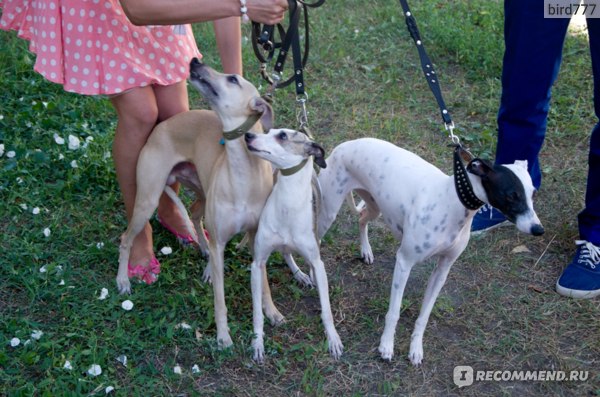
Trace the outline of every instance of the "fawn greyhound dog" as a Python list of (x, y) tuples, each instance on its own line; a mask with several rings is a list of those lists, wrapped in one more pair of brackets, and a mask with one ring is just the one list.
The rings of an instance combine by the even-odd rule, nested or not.
[[(353, 190), (363, 199), (360, 221), (361, 249), (366, 262), (372, 262), (373, 254), (368, 244), (367, 223), (381, 213), (385, 222), (401, 243), (397, 252), (389, 306), (379, 347), (381, 358), (391, 361), (393, 354), (395, 329), (399, 318), (403, 293), (412, 267), (416, 264), (434, 257), (438, 262), (429, 279), (420, 313), (411, 338), (409, 358), (413, 365), (421, 364), (423, 357), (423, 334), (434, 304), (452, 265), (467, 246), (470, 236), (470, 226), (476, 210), (467, 208), (459, 198), (455, 179), (413, 153), (381, 140), (369, 138), (364, 138), (343, 143), (336, 147), (326, 160), (328, 167), (320, 172), (319, 177), (323, 200), (318, 227), (320, 237), (329, 229), (342, 204)], [(471, 159), (466, 169), (465, 179), (469, 179), (474, 194), (481, 202), (490, 204), (502, 212), (523, 232), (534, 235), (542, 235), (544, 230), (533, 208), (532, 197), (534, 190), (525, 161), (507, 165), (492, 165), (480, 159)]]
[(247, 133), (245, 138), (248, 149), (259, 157), (269, 161), (279, 170), (275, 184), (261, 215), (254, 245), (254, 253), (251, 271), (253, 306), (254, 339), (252, 343), (254, 350), (254, 360), (262, 363), (264, 359), (263, 326), (264, 320), (261, 306), (263, 285), (263, 275), (270, 253), (276, 249), (285, 253), (286, 261), (291, 258), (291, 250), (299, 252), (311, 266), (311, 270), (319, 295), (322, 310), (321, 315), (326, 334), (331, 355), (337, 360), (342, 354), (343, 346), (334, 325), (329, 299), (328, 284), (323, 262), (320, 256), (316, 225), (316, 205), (320, 195), (315, 194), (313, 160), (322, 168), (326, 167), (323, 148), (311, 140), (302, 132), (286, 129), (271, 129), (268, 133), (259, 135)]
[[(196, 110), (180, 114), (158, 125), (150, 136), (139, 157), (137, 169), (137, 192), (133, 214), (126, 231), (121, 238), (117, 285), (121, 293), (128, 293), (131, 289), (128, 274), (129, 253), (133, 240), (156, 209), (160, 195), (165, 191), (182, 207), (181, 202), (167, 185), (177, 180), (190, 187), (196, 192), (196, 201), (192, 206), (194, 225), (196, 229), (200, 247), (208, 247), (209, 261), (204, 273), (204, 278), (212, 280), (218, 344), (222, 347), (230, 346), (232, 342), (227, 324), (227, 312), (224, 295), (224, 247), (234, 235), (240, 232), (246, 232), (252, 245), (261, 212), (273, 186), (273, 175), (271, 163), (250, 154), (242, 137), (247, 131), (262, 132), (262, 128), (271, 129), (273, 115), (271, 107), (260, 95), (252, 84), (238, 75), (218, 73), (194, 58), (190, 64), (190, 82), (207, 100), (214, 111)], [(265, 272), (263, 276), (265, 313), (272, 323), (279, 323), (283, 318), (272, 302)], [(210, 238), (207, 243), (199, 223), (202, 218)], [(224, 146), (218, 142), (224, 137)], [(181, 214), (187, 214), (184, 207)]]

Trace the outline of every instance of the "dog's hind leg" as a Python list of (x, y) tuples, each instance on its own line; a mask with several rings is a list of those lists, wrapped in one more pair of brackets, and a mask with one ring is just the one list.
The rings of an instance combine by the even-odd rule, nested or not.
[(293, 255), (289, 252), (285, 252), (283, 255), (284, 259), (290, 270), (295, 280), (305, 287), (309, 287), (314, 288), (314, 279), (311, 270), (311, 274), (310, 276), (301, 271), (301, 270), (294, 260)]
[(411, 270), (414, 263), (408, 260), (407, 256), (403, 252), (404, 241), (397, 252), (390, 297), (390, 301), (388, 311), (385, 318), (385, 326), (380, 341), (379, 349), (382, 359), (390, 361), (393, 357), (394, 343), (394, 339), (396, 327), (399, 318), (404, 290)]
[(364, 190), (356, 190), (357, 194), (361, 197), (362, 200), (356, 208), (360, 210), (359, 227), (361, 250), (361, 256), (366, 264), (373, 264), (374, 258), (368, 235), (368, 223), (378, 217), (380, 213), (379, 208), (370, 193)]

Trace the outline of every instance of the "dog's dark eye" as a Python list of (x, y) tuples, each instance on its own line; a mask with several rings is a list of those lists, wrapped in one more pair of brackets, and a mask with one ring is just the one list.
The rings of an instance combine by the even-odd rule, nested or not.
[(239, 82), (236, 76), (234, 75), (230, 75), (227, 77), (227, 81), (233, 84), (239, 85)]
[(278, 134), (278, 138), (281, 140), (287, 140), (287, 138), (288, 138), (286, 133), (285, 132), (281, 132)]

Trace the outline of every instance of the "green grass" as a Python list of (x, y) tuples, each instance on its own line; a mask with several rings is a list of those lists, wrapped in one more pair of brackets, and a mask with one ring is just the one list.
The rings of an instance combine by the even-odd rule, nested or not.
[[(416, 370), (405, 359), (431, 263), (414, 268), (407, 287), (396, 335), (395, 358), (390, 364), (379, 360), (377, 349), (387, 307), (397, 243), (379, 220), (370, 227), (376, 264), (368, 266), (359, 261), (356, 219), (345, 209), (323, 241), (322, 255), (327, 266), (334, 317), (346, 351), (338, 363), (329, 357), (322, 327), (317, 292), (300, 288), (276, 254), (268, 271), (275, 301), (288, 322), (276, 328), (266, 326), (266, 364), (258, 367), (251, 360), (250, 342), (252, 334), (249, 273), (250, 255), (229, 247), (226, 253), (226, 296), (234, 348), (219, 352), (215, 340), (212, 288), (200, 281), (205, 262), (196, 252), (179, 248), (174, 238), (153, 221), (156, 251), (167, 245), (175, 248), (170, 256), (158, 254), (164, 270), (155, 286), (134, 285), (133, 295), (119, 296), (115, 287), (119, 235), (127, 228), (110, 153), (116, 118), (108, 100), (70, 94), (31, 71), (34, 59), (23, 42), (12, 33), (0, 32), (0, 141), (5, 147), (0, 163), (0, 395), (19, 396), (104, 395), (107, 385), (123, 396), (169, 395), (266, 396), (295, 395), (462, 395), (485, 396), (514, 395), (600, 395), (599, 343), (600, 309), (598, 302), (563, 299), (552, 290), (557, 277), (571, 257), (577, 235), (576, 213), (582, 208), (589, 134), (593, 124), (591, 66), (584, 36), (568, 36), (562, 72), (555, 87), (546, 143), (541, 156), (545, 182), (536, 199), (536, 209), (548, 232), (537, 239), (508, 227), (472, 241), (450, 273), (425, 333), (425, 364)], [(311, 54), (305, 74), (308, 96), (309, 126), (327, 152), (344, 140), (373, 135), (410, 149), (450, 174), (451, 155), (435, 101), (426, 84), (397, 2), (329, 1), (311, 13)], [(462, 140), (478, 156), (493, 158), (502, 53), (502, 1), (491, 0), (411, 2), (425, 44), (437, 68), (444, 95)], [(456, 364), (491, 370), (589, 370), (587, 382), (479, 382), (459, 390), (451, 379)], [(290, 87), (277, 91), (274, 105), (277, 126), (297, 127), (295, 93)], [(219, 67), (210, 23), (194, 27), (206, 63)], [(245, 40), (244, 49), (245, 76), (265, 90), (249, 41)], [(65, 139), (72, 135), (89, 144), (74, 151), (55, 142), (55, 134)], [(85, 374), (92, 364), (99, 364), (104, 372), (96, 378)], [(204, 101), (190, 88), (192, 107), (206, 107)], [(120, 308), (126, 298), (135, 304), (130, 312)], [(110, 291), (106, 300), (98, 300), (103, 287)], [(39, 341), (31, 338), (35, 329), (44, 332)], [(13, 337), (22, 340), (18, 347), (9, 346)], [(511, 252), (524, 244), (530, 252)], [(127, 355), (127, 367), (116, 359)], [(182, 375), (174, 374), (175, 365), (182, 367)], [(68, 359), (74, 369), (62, 368)], [(192, 329), (177, 326), (185, 321)]]

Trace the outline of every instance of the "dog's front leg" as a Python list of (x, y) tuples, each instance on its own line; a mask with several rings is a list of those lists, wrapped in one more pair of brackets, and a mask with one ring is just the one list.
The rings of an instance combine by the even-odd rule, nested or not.
[(224, 245), (220, 244), (215, 240), (209, 244), (210, 251), (209, 264), (211, 271), (211, 279), (213, 287), (214, 299), (215, 320), (217, 331), (217, 341), (220, 348), (226, 348), (232, 345), (233, 342), (230, 336), (227, 321), (227, 311), (224, 293)]
[(381, 337), (379, 349), (382, 359), (390, 361), (393, 357), (395, 329), (399, 318), (401, 307), (403, 294), (413, 263), (408, 261), (402, 250), (403, 244), (397, 252), (390, 297), (390, 302), (388, 311), (385, 318), (385, 323), (384, 330)]
[(263, 273), (266, 269), (266, 261), (258, 261), (255, 259), (251, 266), (251, 287), (252, 295), (253, 317), (253, 324), (254, 334), (252, 343), (253, 351), (253, 359), (257, 362), (261, 364), (264, 362), (264, 318), (262, 305), (263, 285), (264, 280)]
[(343, 352), (343, 345), (339, 336), (335, 328), (333, 317), (330, 304), (328, 282), (324, 264), (320, 257), (318, 245), (315, 240), (314, 244), (310, 243), (308, 247), (298, 247), (299, 251), (310, 264), (313, 272), (319, 296), (321, 307), (321, 315), (322, 321), (328, 340), (328, 348), (331, 355), (336, 360), (340, 358)]
[[(424, 333), (428, 320), (438, 296), (445, 282), (452, 265), (466, 247), (466, 242), (463, 247), (459, 247), (451, 252), (447, 253), (443, 256), (440, 256), (438, 262), (429, 279), (419, 316), (415, 323), (415, 327), (411, 337), (411, 343), (408, 357), (413, 365), (417, 366), (421, 364), (424, 356), (423, 345), (423, 339)], [(468, 235), (466, 239), (468, 243)]]

